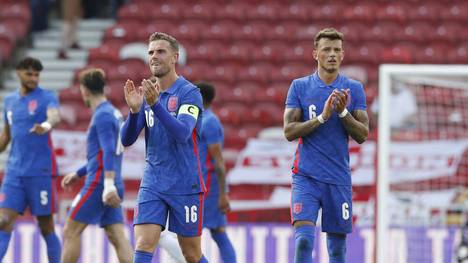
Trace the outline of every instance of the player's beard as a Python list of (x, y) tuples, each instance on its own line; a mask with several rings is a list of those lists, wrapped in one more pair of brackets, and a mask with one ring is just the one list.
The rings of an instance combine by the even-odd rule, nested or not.
[(154, 70), (152, 65), (151, 70), (153, 74), (154, 77), (161, 78), (168, 74), (170, 72), (170, 68), (169, 67), (165, 65), (161, 65), (158, 70), (156, 67)]
[(37, 87), (37, 83), (35, 82), (22, 82), (22, 85), (24, 89), (26, 92), (27, 93), (31, 92)]
[(325, 67), (327, 66), (322, 66), (322, 67), (327, 73), (331, 74), (337, 72), (339, 68), (339, 66), (333, 66)]

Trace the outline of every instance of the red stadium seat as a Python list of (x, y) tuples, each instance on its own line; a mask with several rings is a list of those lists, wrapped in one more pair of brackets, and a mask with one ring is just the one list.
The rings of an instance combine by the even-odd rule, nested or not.
[(243, 118), (245, 118), (247, 111), (246, 107), (242, 104), (232, 103), (227, 103), (224, 105), (218, 111), (218, 116), (223, 124), (227, 124), (235, 126), (237, 126), (243, 123)]
[(280, 18), (286, 21), (292, 21), (294, 20), (302, 22), (310, 22), (311, 15), (311, 10), (312, 10), (316, 7), (311, 3), (302, 3), (292, 2), (284, 6), (283, 10), (279, 14)]
[(74, 103), (78, 103), (82, 102), (82, 99), (80, 89), (78, 84), (77, 84), (73, 86), (65, 89), (60, 90), (59, 95), (59, 97), (61, 104)]
[(284, 58), (287, 58), (288, 61), (293, 62), (302, 62), (313, 63), (313, 54), (314, 46), (313, 41), (302, 41), (290, 46), (288, 48), (284, 50)]
[[(108, 98), (115, 106), (119, 106), (126, 105), (123, 88), (125, 83), (125, 82), (118, 80), (114, 81), (108, 81), (106, 86), (105, 93)], [(140, 83), (134, 81), (134, 85), (136, 86), (140, 86)]]
[(119, 50), (112, 46), (107, 44), (102, 44), (101, 46), (94, 48), (93, 48), (89, 50), (88, 60), (91, 64), (94, 61), (102, 60), (111, 62), (112, 63), (119, 61)]
[(16, 41), (25, 39), (28, 33), (30, 25), (23, 19), (21, 18), (6, 18), (1, 20), (1, 22), (4, 26), (9, 28), (12, 29), (12, 33), (14, 33)]
[(220, 54), (221, 59), (230, 62), (247, 63), (251, 61), (251, 54), (256, 47), (256, 45), (251, 42), (240, 41), (232, 44), (228, 46), (225, 46), (225, 50), (222, 52)]
[(447, 61), (449, 63), (462, 64), (467, 62), (468, 60), (468, 43), (463, 43), (454, 49), (450, 49), (448, 54)]
[(239, 80), (248, 81), (257, 81), (260, 83), (267, 83), (270, 81), (271, 77), (271, 72), (273, 68), (272, 64), (266, 63), (264, 64), (254, 64), (250, 66), (240, 68), (239, 73)]
[(385, 63), (412, 63), (413, 61), (413, 50), (407, 47), (403, 46), (393, 46), (395, 47), (391, 47), (383, 49), (382, 54), (380, 58), (381, 61)]
[(270, 126), (281, 125), (283, 118), (283, 109), (278, 107), (276, 104), (270, 103), (257, 103), (252, 111), (253, 121), (252, 123), (259, 123), (263, 126), (266, 127)]
[(207, 63), (203, 62), (197, 62), (195, 63), (189, 63), (189, 64), (182, 67), (179, 67), (178, 72), (187, 79), (191, 81), (198, 81), (207, 79), (208, 72), (212, 70), (212, 66)]
[(431, 44), (429, 45), (419, 49), (418, 50), (415, 55), (415, 58), (418, 63), (430, 63), (437, 64), (441, 63), (442, 64), (447, 62), (447, 55), (449, 48), (444, 44)]
[(138, 37), (138, 40), (141, 41), (147, 42), (148, 41), (150, 36), (155, 32), (165, 32), (169, 34), (173, 34), (174, 29), (175, 25), (169, 21), (162, 19), (151, 19), (152, 22), (147, 24), (146, 26), (143, 26), (139, 28), (137, 33)]
[(167, 2), (163, 4), (153, 4), (153, 8), (151, 10), (151, 16), (152, 18), (165, 19), (171, 21), (169, 22), (174, 22), (179, 21), (182, 16), (182, 12), (186, 7), (186, 5), (180, 3), (174, 2)]
[(420, 22), (416, 22), (408, 25), (402, 30), (400, 32), (396, 37), (401, 41), (424, 42), (428, 40), (428, 37), (434, 29), (432, 26), (426, 23)]
[[(458, 23), (450, 22), (452, 23), (443, 23), (439, 25), (431, 31), (430, 40), (434, 41), (451, 42), (455, 42), (459, 40), (460, 34), (459, 32), (463, 32), (464, 30), (464, 26)], [(465, 35), (468, 35), (468, 33), (465, 33)]]
[(245, 21), (247, 12), (250, 6), (246, 2), (240, 1), (233, 1), (219, 6), (215, 13), (216, 17), (218, 20), (222, 19), (235, 20), (233, 21), (243, 22)]
[(26, 4), (22, 3), (15, 3), (11, 4), (7, 4), (3, 6), (0, 10), (0, 18), (4, 19), (13, 18), (22, 19), (26, 25), (30, 25), (31, 21), (31, 12), (29, 7), (27, 3)]
[(312, 67), (313, 66), (302, 63), (297, 62), (299, 63), (289, 63), (280, 67), (276, 67), (272, 68), (272, 71), (271, 78), (273, 82), (285, 82), (292, 81), (292, 80), (312, 73)]
[(297, 22), (287, 22), (279, 24), (278, 24), (266, 32), (265, 33), (267, 39), (283, 41), (283, 43), (285, 39), (294, 39), (296, 35), (296, 31), (299, 27), (300, 24)]
[(142, 78), (147, 78), (150, 74), (148, 66), (141, 60), (137, 59), (127, 59), (121, 61), (112, 69), (107, 73), (107, 77), (109, 81), (120, 81), (124, 82), (128, 79), (132, 79), (136, 84), (140, 82)]
[(449, 20), (454, 20), (458, 21), (465, 22), (468, 20), (468, 5), (465, 1), (461, 1), (459, 2), (453, 2), (447, 7), (442, 9), (441, 17), (444, 21)]
[(254, 101), (254, 96), (257, 92), (258, 88), (257, 84), (254, 82), (241, 82), (237, 84), (237, 85), (230, 89), (224, 91), (223, 97), (223, 101), (226, 103), (230, 103), (230, 102), (248, 105), (252, 104)]
[(284, 83), (280, 83), (270, 86), (265, 89), (261, 89), (257, 90), (254, 96), (256, 102), (263, 102), (274, 103), (278, 106), (283, 107), (286, 100), (287, 93), (289, 88), (290, 84), (289, 82), (282, 82)]
[(214, 81), (224, 81), (228, 83), (232, 83), (237, 80), (238, 68), (239, 67), (235, 64), (220, 64), (215, 66), (211, 66), (209, 71), (205, 72), (206, 79)]
[(337, 27), (337, 30), (341, 32), (345, 35), (345, 42), (347, 43), (351, 42), (352, 43), (357, 43), (362, 44), (363, 37), (367, 37), (367, 34), (362, 35), (362, 32), (367, 31), (369, 30), (369, 26), (367, 24), (360, 22), (349, 22)]
[(276, 41), (278, 42), (268, 42), (263, 45), (252, 50), (252, 58), (254, 61), (261, 62), (272, 62), (270, 63), (282, 61), (283, 59), (288, 60), (288, 57), (285, 57), (283, 52), (287, 49), (289, 48), (288, 45), (280, 41)]
[(384, 5), (379, 5), (377, 8), (376, 17), (377, 17), (379, 21), (389, 21), (402, 23), (406, 22), (407, 14), (406, 10), (412, 10), (402, 2), (389, 2), (391, 3), (387, 3)]
[(212, 2), (202, 2), (200, 3), (194, 3), (194, 4), (189, 6), (189, 7), (184, 8), (183, 12), (183, 16), (188, 19), (198, 19), (207, 21), (208, 20), (212, 19), (215, 14), (219, 8), (217, 4)]
[(337, 17), (343, 18), (348, 21), (352, 21), (373, 22), (375, 18), (376, 14), (376, 5), (372, 2), (359, 2), (351, 6), (347, 6), (343, 9), (345, 10), (340, 10), (341, 12), (336, 14), (336, 18)]
[(256, 41), (260, 41), (264, 39), (267, 31), (270, 30), (270, 26), (267, 23), (263, 22), (256, 22), (252, 23), (247, 23), (242, 26), (240, 30), (237, 31), (237, 30), (233, 32), (233, 36), (235, 39), (244, 40)]
[[(325, 27), (330, 27), (330, 23), (342, 21), (343, 16), (345, 11), (352, 9), (343, 5), (343, 4), (335, 2), (334, 3), (326, 2), (324, 3), (319, 5), (315, 5), (308, 9), (310, 13), (310, 18), (311, 16), (314, 20), (323, 22), (327, 22), (328, 26)], [(304, 6), (307, 8), (308, 6), (309, 5)]]
[(222, 52), (225, 52), (222, 45), (217, 41), (207, 41), (201, 43), (197, 45), (191, 46), (185, 45), (185, 47), (188, 53), (187, 57), (188, 57), (189, 64), (194, 61), (211, 62), (209, 63), (217, 62)]
[(199, 20), (185, 20), (184, 22), (179, 24), (172, 32), (172, 33), (177, 39), (183, 43), (184, 41), (191, 42), (195, 42), (201, 39), (201, 32), (207, 28), (208, 28), (208, 24)]
[(123, 24), (119, 23), (107, 29), (104, 34), (104, 38), (105, 40), (112, 39), (120, 39), (126, 42), (140, 41), (139, 40), (138, 29), (145, 27), (140, 23), (136, 21), (130, 21)]
[(410, 21), (436, 22), (439, 21), (440, 15), (441, 17), (441, 12), (444, 8), (444, 7), (441, 3), (430, 1), (426, 2), (420, 2), (415, 4), (407, 10), (411, 10), (412, 11), (407, 13), (407, 14)]
[[(387, 44), (391, 43), (397, 39), (398, 34), (403, 30), (402, 26), (396, 23), (390, 22), (381, 22), (373, 25), (371, 29), (367, 31), (368, 32), (361, 37), (366, 41), (375, 41), (382, 42)], [(365, 31), (360, 31), (363, 32)], [(360, 44), (362, 43), (357, 43)]]
[(145, 23), (150, 21), (152, 17), (152, 9), (156, 7), (153, 3), (147, 2), (142, 2), (140, 3), (130, 3), (125, 5), (120, 8), (119, 8), (117, 16), (119, 22), (130, 21), (136, 21), (140, 22)]
[(263, 2), (256, 5), (253, 5), (245, 11), (247, 11), (247, 19), (250, 21), (262, 20), (265, 21), (272, 21), (276, 22), (280, 16), (281, 11), (281, 7), (279, 4), (272, 2), (274, 3), (267, 3)]
[(229, 41), (233, 39), (233, 33), (241, 30), (240, 26), (234, 22), (225, 20), (221, 20), (216, 23), (214, 23), (210, 26), (200, 32), (205, 40), (210, 40)]
[(305, 40), (311, 41), (312, 45), (316, 34), (317, 33), (322, 29), (326, 27), (330, 27), (328, 23), (321, 22), (317, 22), (310, 25), (304, 25), (298, 28), (296, 32), (296, 40), (302, 41)]

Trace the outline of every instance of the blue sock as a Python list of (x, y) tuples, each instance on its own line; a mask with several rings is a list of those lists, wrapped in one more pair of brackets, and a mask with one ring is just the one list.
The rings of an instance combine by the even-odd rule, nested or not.
[(327, 245), (329, 257), (329, 262), (332, 263), (345, 263), (346, 249), (346, 235), (344, 234), (339, 234), (327, 233)]
[(151, 263), (152, 261), (153, 254), (148, 252), (136, 250), (134, 253), (134, 256), (133, 263)]
[(11, 236), (11, 232), (1, 231), (0, 232), (0, 262), (2, 262), (2, 260), (7, 251), (9, 243)]
[(217, 244), (218, 248), (219, 248), (221, 257), (224, 263), (235, 263), (236, 261), (236, 255), (233, 247), (232, 244), (227, 235), (226, 232), (211, 231), (211, 235), (213, 239)]
[(52, 233), (45, 235), (44, 238), (45, 241), (47, 246), (47, 250), (48, 258), (50, 263), (60, 263), (61, 255), (61, 245), (59, 240), (55, 232), (52, 232)]
[(315, 230), (315, 226), (311, 225), (305, 225), (295, 228), (295, 252), (294, 263), (312, 263), (312, 253), (314, 246)]
[(202, 257), (198, 263), (209, 263), (207, 259), (202, 255)]

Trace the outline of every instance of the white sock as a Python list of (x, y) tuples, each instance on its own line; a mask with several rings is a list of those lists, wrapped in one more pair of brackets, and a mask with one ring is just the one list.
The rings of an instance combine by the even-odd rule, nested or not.
[(179, 263), (184, 263), (186, 262), (178, 242), (177, 238), (175, 234), (166, 230), (162, 232), (159, 241), (158, 245), (163, 249), (167, 251), (169, 255)]

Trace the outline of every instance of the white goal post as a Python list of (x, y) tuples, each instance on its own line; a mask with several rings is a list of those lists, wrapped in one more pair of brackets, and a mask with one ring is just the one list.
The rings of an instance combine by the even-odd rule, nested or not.
[[(398, 64), (382, 64), (379, 69), (379, 79), (378, 110), (379, 114), (378, 119), (378, 166), (376, 179), (377, 189), (377, 197), (375, 219), (376, 224), (375, 229), (376, 239), (375, 254), (377, 263), (386, 263), (389, 261), (387, 253), (389, 236), (389, 212), (387, 208), (388, 199), (390, 198), (390, 159), (391, 134), (390, 120), (392, 107), (404, 107), (404, 105), (390, 105), (392, 82), (397, 78), (412, 79), (421, 83), (427, 80), (432, 85), (439, 85), (438, 81), (444, 82), (443, 85), (451, 86), (450, 79), (459, 80), (468, 80), (468, 65), (420, 65)], [(468, 82), (464, 83), (468, 86)]]

